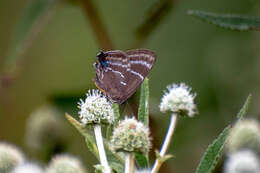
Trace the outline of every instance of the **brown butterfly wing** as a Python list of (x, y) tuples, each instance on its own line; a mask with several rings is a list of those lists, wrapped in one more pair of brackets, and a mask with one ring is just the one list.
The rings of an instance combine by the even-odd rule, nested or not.
[(128, 55), (129, 62), (131, 65), (131, 71), (128, 71), (128, 72), (131, 77), (128, 78), (127, 85), (128, 83), (127, 93), (131, 96), (141, 84), (143, 81), (145, 79), (152, 68), (156, 60), (156, 54), (153, 52), (147, 49), (138, 49), (134, 50), (130, 50), (125, 53)]
[(108, 65), (107, 67), (102, 67), (100, 63), (96, 65), (96, 77), (95, 82), (98, 88), (104, 91), (104, 92), (111, 100), (116, 102), (120, 104), (129, 98), (133, 94), (143, 81), (148, 74), (152, 67), (156, 59), (156, 55), (152, 51), (145, 49), (138, 49), (134, 50), (130, 50), (125, 53), (119, 50), (104, 52), (109, 55), (105, 58)]
[(122, 100), (123, 94), (126, 86), (124, 85), (125, 78), (126, 80), (125, 69), (126, 67), (129, 63), (127, 56), (125, 53), (119, 50), (112, 50), (114, 51), (110, 51), (104, 52), (108, 55), (105, 60), (108, 66), (103, 66), (99, 63), (96, 64), (96, 75), (95, 82), (96, 86), (104, 92), (108, 97), (111, 100), (118, 103), (122, 103), (119, 101)]

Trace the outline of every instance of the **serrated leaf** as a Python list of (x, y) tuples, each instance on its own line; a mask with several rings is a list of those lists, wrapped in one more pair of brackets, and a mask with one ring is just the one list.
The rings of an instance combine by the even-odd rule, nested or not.
[(231, 14), (220, 14), (202, 11), (194, 10), (190, 10), (189, 9), (188, 14), (198, 18), (209, 23), (228, 29), (242, 31), (256, 30), (260, 30), (260, 18), (252, 17), (243, 15)]
[(142, 122), (144, 122), (142, 123), (148, 127), (149, 125), (149, 81), (147, 77), (142, 84), (141, 86), (140, 99), (138, 113), (138, 120)]
[(114, 112), (115, 119), (114, 122), (114, 127), (117, 127), (120, 117), (119, 109), (119, 105), (115, 103), (112, 104), (112, 105)]
[(12, 67), (19, 59), (21, 54), (30, 46), (35, 39), (38, 34), (42, 29), (42, 28), (46, 23), (47, 19), (49, 19), (51, 13), (49, 13), (49, 12), (52, 6), (53, 7), (57, 0), (31, 0), (28, 5), (25, 9), (24, 13), (19, 21), (20, 21), (15, 28), (17, 29), (14, 32), (13, 39), (7, 54), (7, 60), (6, 64), (8, 68)]
[(252, 96), (250, 93), (246, 100), (243, 106), (240, 110), (238, 114), (237, 115), (238, 120), (242, 119), (244, 117), (248, 110), (249, 105), (251, 101)]
[(204, 155), (201, 160), (199, 165), (196, 171), (196, 173), (211, 173), (214, 169), (221, 154), (223, 150), (223, 148), (229, 133), (231, 127), (229, 126), (223, 130), (223, 131), (218, 137), (218, 138), (214, 140), (212, 144), (209, 145)]
[(65, 116), (70, 123), (79, 131), (81, 135), (85, 136), (86, 134), (86, 128), (80, 123), (70, 115), (67, 113), (65, 113)]
[(99, 153), (96, 145), (95, 142), (94, 138), (91, 136), (85, 136), (85, 141), (87, 145), (89, 150), (93, 153), (95, 157), (99, 160)]
[(98, 150), (97, 148), (94, 137), (88, 133), (86, 128), (80, 123), (75, 119), (67, 113), (65, 113), (65, 115), (67, 119), (79, 132), (83, 137), (84, 135), (85, 141), (90, 151), (95, 155), (98, 160), (99, 158)]

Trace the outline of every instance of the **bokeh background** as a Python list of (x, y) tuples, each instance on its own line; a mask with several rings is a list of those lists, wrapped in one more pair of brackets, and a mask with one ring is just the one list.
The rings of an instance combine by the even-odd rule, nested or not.
[[(253, 96), (249, 112), (250, 117), (258, 118), (260, 111), (259, 103), (260, 99), (260, 33), (255, 31), (249, 32), (239, 32), (229, 31), (200, 21), (186, 14), (189, 9), (195, 9), (223, 13), (236, 13), (256, 16), (260, 16), (260, 2), (256, 0), (220, 0), (216, 1), (200, 0), (175, 0), (170, 2), (162, 12), (163, 17), (155, 20), (144, 30), (149, 34), (141, 38), (137, 36), (136, 31), (150, 14), (152, 9), (156, 9), (160, 4), (159, 0), (98, 0), (92, 1), (96, 11), (87, 13), (84, 7), (84, 0), (78, 2), (71, 0), (61, 2), (53, 8), (50, 16), (30, 46), (18, 57), (12, 49), (17, 31), (22, 30), (19, 26), (27, 12), (30, 5), (34, 0), (0, 0), (0, 73), (1, 77), (0, 96), (0, 140), (16, 144), (23, 149), (30, 159), (43, 161), (43, 163), (49, 161), (40, 155), (32, 152), (25, 142), (25, 136), (27, 120), (31, 113), (41, 106), (51, 104), (57, 108), (66, 126), (67, 144), (63, 151), (73, 154), (81, 158), (88, 169), (93, 172), (92, 165), (98, 162), (84, 144), (84, 140), (73, 127), (66, 122), (63, 112), (68, 112), (77, 117), (77, 103), (79, 98), (83, 98), (88, 89), (95, 88), (92, 80), (95, 75), (93, 65), (97, 52), (103, 48), (96, 36), (90, 14), (98, 14), (103, 25), (113, 45), (113, 49), (125, 50), (138, 47), (143, 47), (155, 51), (158, 56), (157, 61), (149, 76), (150, 88), (150, 97), (151, 125), (154, 147), (159, 149), (168, 126), (169, 116), (159, 112), (158, 106), (164, 90), (167, 85), (174, 82), (184, 82), (192, 87), (197, 94), (196, 100), (199, 110), (199, 114), (193, 118), (180, 118), (169, 152), (175, 156), (163, 165), (161, 172), (194, 172), (205, 149), (222, 130), (225, 126), (233, 122), (238, 111), (250, 92)], [(122, 113), (130, 112), (135, 113), (137, 108), (139, 96), (138, 92), (128, 102), (132, 110), (128, 110), (128, 106), (122, 105)], [(215, 172), (221, 172), (221, 166)], [(154, 155), (153, 150), (150, 155)]]

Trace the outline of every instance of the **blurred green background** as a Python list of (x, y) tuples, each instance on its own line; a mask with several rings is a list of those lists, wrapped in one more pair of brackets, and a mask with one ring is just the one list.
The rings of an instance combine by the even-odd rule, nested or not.
[[(187, 10), (195, 9), (223, 13), (234, 13), (260, 16), (260, 2), (256, 0), (220, 0), (216, 1), (200, 0), (174, 0), (169, 12), (160, 20), (158, 25), (141, 46), (155, 51), (158, 56), (157, 61), (149, 76), (150, 82), (150, 97), (151, 125), (154, 147), (158, 149), (163, 141), (170, 117), (159, 112), (158, 106), (166, 86), (171, 83), (184, 82), (192, 87), (197, 94), (196, 102), (200, 113), (193, 118), (180, 118), (169, 152), (175, 156), (163, 165), (161, 172), (194, 172), (204, 151), (209, 143), (220, 133), (223, 128), (234, 120), (237, 113), (249, 93), (252, 93), (253, 97), (249, 113), (253, 117), (257, 118), (260, 112), (259, 104), (260, 98), (260, 47), (260, 32), (234, 32), (226, 30), (207, 24), (187, 15)], [(52, 103), (57, 105), (60, 109), (62, 118), (65, 111), (77, 116), (77, 102), (79, 97), (83, 98), (88, 89), (95, 88), (92, 80), (95, 75), (93, 65), (97, 53), (101, 48), (94, 34), (92, 26), (80, 2), (74, 2), (68, 0), (57, 5), (48, 21), (31, 45), (19, 61), (14, 79), (5, 72), (13, 68), (15, 59), (9, 59), (9, 54), (14, 42), (14, 36), (29, 6), (34, 0), (1, 0), (0, 5), (0, 73), (2, 80), (0, 91), (0, 140), (10, 142), (19, 146), (33, 159), (38, 159), (25, 144), (24, 139), (27, 119), (30, 113), (42, 105)], [(149, 10), (159, 0), (94, 0), (94, 4), (108, 34), (114, 45), (115, 49), (125, 50), (133, 48), (137, 39), (135, 31), (144, 20)], [(67, 135), (70, 141), (66, 151), (80, 157), (89, 170), (93, 170), (92, 165), (97, 163), (93, 155), (89, 153), (83, 139), (72, 126), (68, 125), (69, 131)], [(138, 103), (138, 93), (129, 102), (135, 113)], [(153, 150), (150, 155), (154, 155)]]

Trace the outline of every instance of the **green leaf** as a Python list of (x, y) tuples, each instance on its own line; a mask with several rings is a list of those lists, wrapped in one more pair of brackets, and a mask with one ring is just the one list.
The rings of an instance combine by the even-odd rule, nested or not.
[[(198, 167), (196, 171), (196, 173), (209, 173), (213, 172), (214, 169), (221, 154), (223, 150), (224, 144), (226, 143), (227, 139), (228, 136), (231, 129), (231, 126), (227, 126), (223, 131), (218, 137), (216, 140), (214, 140), (212, 144), (208, 146), (208, 147), (202, 158)], [(247, 98), (243, 106), (237, 115), (238, 120), (242, 119), (246, 113), (247, 113), (249, 104), (251, 100), (251, 93)]]
[(15, 28), (16, 29), (14, 32), (13, 38), (7, 56), (7, 63), (6, 61), (7, 68), (13, 67), (17, 62), (24, 52), (30, 47), (37, 36), (42, 30), (43, 26), (45, 26), (45, 25), (49, 19), (50, 15), (51, 7), (54, 7), (54, 4), (56, 4), (57, 0), (31, 0), (26, 8), (25, 7), (24, 13), (19, 21), (20, 21)]
[(213, 141), (213, 143), (209, 145), (204, 155), (201, 160), (199, 165), (196, 171), (196, 173), (211, 173), (214, 169), (221, 154), (223, 150), (224, 145), (228, 136), (229, 132), (231, 128), (232, 127), (228, 126), (223, 131), (218, 137), (217, 139)]
[(188, 14), (198, 18), (209, 23), (228, 29), (242, 31), (256, 30), (260, 30), (260, 18), (253, 17), (241, 15), (233, 14), (218, 14), (209, 12), (194, 10), (190, 10), (189, 9)]
[(237, 115), (238, 120), (242, 119), (244, 117), (248, 110), (249, 105), (251, 101), (252, 96), (250, 93), (246, 100), (243, 106), (240, 110), (238, 114)]
[(169, 154), (167, 154), (163, 156), (161, 156), (159, 152), (157, 150), (155, 151), (156, 159), (158, 159), (159, 162), (161, 162), (161, 164), (170, 159), (174, 157), (173, 155)]
[(112, 105), (114, 112), (115, 118), (114, 123), (114, 127), (117, 127), (120, 117), (119, 109), (119, 105), (115, 103), (112, 104)]
[(109, 162), (109, 164), (113, 171), (114, 169), (116, 172), (117, 173), (123, 173), (124, 171), (124, 165), (120, 164), (117, 162)]
[(144, 169), (149, 167), (149, 165), (148, 160), (146, 156), (140, 153), (135, 153), (135, 158), (139, 166), (139, 167)]
[(95, 169), (95, 173), (103, 173), (105, 169), (103, 168), (105, 167), (100, 164), (98, 164), (93, 166)]
[(138, 120), (142, 122), (148, 127), (149, 125), (149, 81), (147, 77), (142, 84), (141, 87), (140, 100), (138, 112)]
[[(146, 77), (141, 86), (140, 96), (140, 99), (138, 111), (138, 120), (142, 122), (144, 122), (142, 123), (148, 127), (149, 127), (149, 79), (147, 78)], [(140, 154), (136, 154), (136, 159), (138, 164), (141, 168), (145, 168), (149, 167), (149, 164), (148, 155), (146, 156), (139, 153)]]
[(88, 133), (86, 128), (80, 123), (75, 119), (67, 113), (65, 113), (65, 115), (67, 119), (79, 132), (79, 133), (85, 137), (85, 141), (90, 151), (95, 155), (98, 160), (99, 158), (98, 150), (97, 148), (94, 137)]
[(114, 152), (108, 140), (104, 139), (103, 138), (105, 148), (107, 152), (108, 160), (109, 161), (117, 161), (119, 163), (124, 163), (124, 156), (119, 154), (118, 152)]
[(106, 151), (106, 153), (109, 164), (112, 168), (114, 170), (118, 173), (121, 172), (125, 172), (123, 171), (124, 169), (124, 156), (123, 156), (116, 152), (114, 152), (108, 140), (104, 139), (102, 140), (104, 140), (104, 144)]
[(110, 139), (110, 138), (112, 134), (112, 125), (107, 125), (106, 130), (106, 139)]

